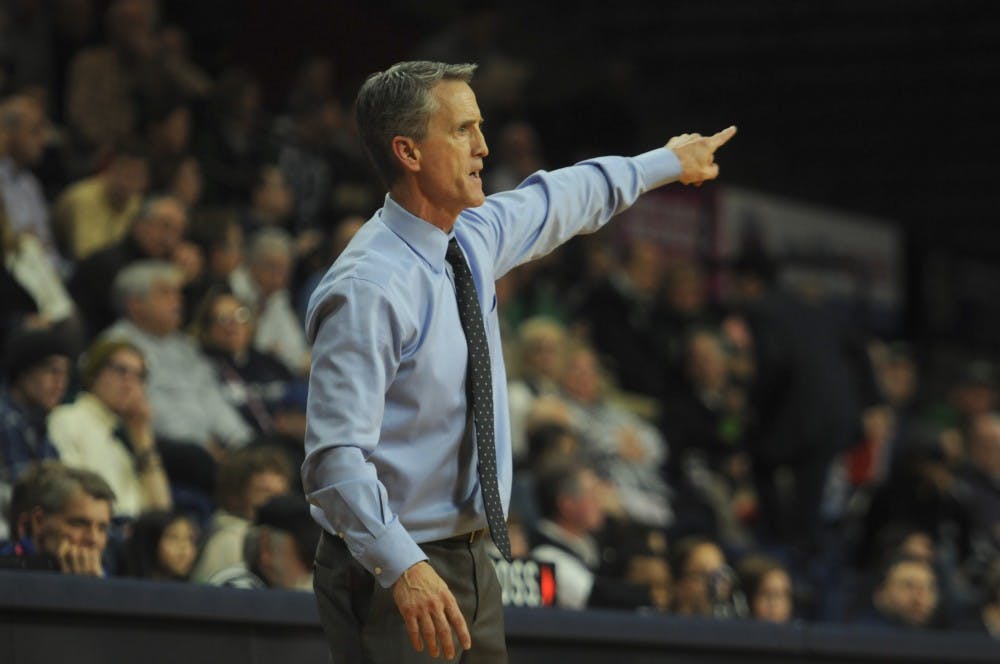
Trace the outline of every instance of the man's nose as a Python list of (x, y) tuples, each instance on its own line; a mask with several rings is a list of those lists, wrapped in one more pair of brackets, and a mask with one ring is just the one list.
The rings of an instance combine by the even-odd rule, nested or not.
[(475, 156), (484, 157), (488, 155), (489, 151), (485, 137), (481, 130), (477, 127), (474, 134), (475, 139), (473, 147)]

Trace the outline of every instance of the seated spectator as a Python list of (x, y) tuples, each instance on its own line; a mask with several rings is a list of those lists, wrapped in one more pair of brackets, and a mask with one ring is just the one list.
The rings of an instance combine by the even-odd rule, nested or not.
[(130, 576), (163, 581), (187, 581), (190, 577), (198, 552), (198, 527), (191, 518), (181, 513), (157, 510), (145, 513), (133, 525), (132, 534), (128, 541), (128, 570)]
[(41, 254), (56, 273), (64, 273), (66, 266), (57, 249), (52, 230), (48, 204), (45, 198), (41, 181), (31, 170), (41, 162), (45, 148), (47, 119), (44, 108), (37, 98), (27, 95), (21, 95), (5, 99), (0, 106), (0, 123), (6, 136), (5, 154), (0, 154), (0, 203), (5, 208), (10, 231), (16, 236), (26, 233), (34, 236), (42, 250)]
[(630, 584), (610, 577), (602, 572), (601, 549), (594, 535), (603, 528), (605, 517), (598, 494), (599, 479), (590, 468), (574, 463), (561, 463), (539, 473), (536, 486), (541, 518), (536, 524), (530, 556), (538, 561), (554, 563), (558, 592), (557, 603), (561, 608), (582, 609), (589, 607), (608, 606), (634, 608), (654, 604), (648, 587)]
[(558, 392), (558, 382), (562, 372), (563, 348), (566, 341), (566, 332), (562, 325), (554, 320), (542, 317), (534, 317), (522, 323), (518, 331), (518, 356), (520, 368), (517, 378), (509, 382), (509, 401), (511, 425), (512, 450), (515, 461), (520, 460), (527, 454), (526, 421), (533, 402), (539, 396)]
[[(715, 532), (726, 545), (745, 546), (752, 537), (743, 519), (754, 509), (753, 490), (748, 457), (742, 445), (743, 414), (735, 403), (741, 396), (730, 383), (728, 360), (718, 334), (713, 329), (703, 328), (692, 332), (683, 343), (684, 380), (673, 388), (663, 399), (662, 429), (671, 446), (671, 484), (679, 493), (676, 502), (685, 505), (686, 510), (677, 509), (681, 519), (693, 523), (692, 529)], [(709, 511), (709, 523), (696, 523), (700, 511), (696, 506)]]
[(133, 220), (126, 236), (119, 242), (94, 253), (78, 264), (69, 282), (69, 289), (86, 319), (89, 334), (94, 337), (115, 321), (117, 313), (108, 289), (120, 271), (136, 261), (153, 259), (173, 262), (179, 269), (184, 284), (192, 283), (202, 273), (202, 257), (196, 246), (184, 240), (188, 219), (184, 206), (176, 199), (166, 196), (155, 196), (146, 200)]
[(681, 615), (726, 617), (737, 615), (741, 612), (734, 590), (735, 576), (727, 565), (725, 556), (717, 544), (708, 538), (697, 536), (689, 536), (677, 542), (670, 552), (671, 569), (675, 584), (675, 590), (673, 612)]
[(128, 231), (129, 224), (139, 211), (149, 178), (146, 154), (139, 146), (126, 142), (117, 147), (104, 168), (96, 174), (72, 184), (57, 199), (54, 213), (57, 234), (67, 256), (79, 261), (102, 249), (121, 241)]
[(657, 527), (667, 527), (675, 518), (668, 499), (668, 488), (661, 475), (661, 467), (666, 463), (667, 447), (656, 429), (606, 397), (598, 360), (593, 350), (583, 345), (576, 345), (567, 350), (562, 381), (563, 393), (570, 411), (573, 428), (581, 436), (585, 452), (592, 458), (599, 473), (608, 478), (614, 486), (628, 517), (636, 523)]
[(59, 464), (45, 464), (35, 472), (26, 472), (14, 487), (11, 520), (19, 525), (17, 539), (0, 547), (0, 566), (59, 570), (64, 573), (104, 577), (105, 572), (101, 559), (107, 545), (114, 493), (101, 477), (87, 470), (72, 468)]
[(225, 291), (218, 290), (209, 293), (200, 306), (194, 322), (194, 332), (204, 351), (213, 363), (226, 400), (239, 411), (247, 424), (259, 434), (278, 439), (301, 455), (301, 443), (305, 434), (305, 400), (306, 386), (303, 380), (297, 378), (277, 359), (252, 347), (254, 320), (251, 310), (233, 295)]
[(301, 496), (292, 494), (274, 496), (258, 510), (253, 526), (246, 533), (243, 545), (243, 558), (241, 563), (218, 571), (206, 581), (212, 585), (250, 589), (271, 588), (312, 592), (313, 559), (320, 537), (320, 529), (311, 517), (308, 504)]
[(45, 254), (45, 250), (36, 236), (28, 232), (15, 232), (10, 226), (4, 203), (0, 199), (0, 302), (4, 303), (0, 317), (0, 344), (4, 345), (10, 332), (21, 327), (50, 328), (58, 332), (73, 346), (79, 346), (82, 333), (82, 322), (73, 302), (62, 281), (60, 274)]
[(217, 510), (213, 516), (206, 535), (204, 546), (193, 574), (195, 580), (203, 582), (218, 571), (241, 563), (243, 559), (243, 545), (245, 536), (260, 507), (273, 497), (288, 492), (290, 487), (292, 470), (287, 458), (281, 450), (267, 447), (255, 447), (233, 452), (220, 465), (217, 486)]
[(978, 620), (974, 621), (974, 628), (984, 631), (995, 639), (1000, 639), (1000, 558), (996, 558), (987, 573), (984, 584), (983, 600), (977, 616)]
[(204, 169), (207, 199), (214, 205), (241, 206), (249, 199), (255, 178), (268, 157), (268, 120), (262, 108), (260, 85), (247, 71), (233, 68), (222, 73), (213, 91), (205, 125), (201, 127), (196, 138), (197, 153)]
[(937, 617), (938, 601), (937, 579), (933, 567), (925, 561), (904, 556), (896, 556), (891, 559), (885, 567), (879, 584), (872, 595), (872, 613), (861, 623), (870, 625), (914, 628), (929, 628), (934, 626)]
[(146, 510), (166, 510), (171, 508), (170, 488), (155, 441), (151, 422), (152, 414), (145, 392), (146, 368), (142, 353), (128, 341), (96, 341), (81, 359), (80, 381), (83, 389), (73, 403), (56, 407), (49, 419), (50, 436), (65, 464), (85, 468), (101, 475), (114, 490), (116, 497), (115, 517), (134, 518)]
[(1000, 555), (1000, 415), (993, 413), (978, 416), (973, 419), (969, 436), (967, 461), (961, 475), (965, 484), (965, 501), (970, 511), (975, 538), (980, 547), (992, 551), (994, 555)]
[(233, 290), (241, 299), (251, 304), (256, 314), (257, 322), (253, 343), (256, 349), (277, 356), (294, 374), (301, 375), (308, 373), (310, 352), (303, 325), (293, 308), (289, 286), (294, 257), (294, 248), (291, 238), (284, 232), (277, 229), (266, 229), (257, 233), (252, 239), (247, 254), (246, 270), (237, 270), (232, 279)]
[(140, 93), (158, 89), (168, 78), (161, 63), (155, 59), (157, 7), (155, 0), (115, 0), (108, 9), (106, 21), (108, 36), (108, 43), (78, 52), (70, 63), (66, 87), (66, 119), (81, 147), (102, 154), (118, 141), (134, 133), (138, 122), (137, 101)]
[(658, 292), (664, 267), (662, 254), (658, 246), (649, 240), (636, 239), (628, 246), (621, 268), (609, 277), (592, 285), (577, 312), (577, 318), (586, 324), (595, 349), (614, 363), (615, 373), (623, 389), (657, 398), (662, 395), (667, 385), (666, 358), (662, 348), (661, 331), (658, 327)]
[(250, 206), (246, 211), (242, 220), (243, 231), (248, 235), (265, 228), (288, 228), (294, 204), (293, 192), (287, 184), (281, 171), (275, 165), (267, 165), (260, 168), (253, 184), (250, 200)]
[[(9, 341), (4, 357), (4, 373), (6, 388), (0, 394), (0, 512), (7, 502), (11, 486), (30, 465), (41, 460), (58, 458), (58, 451), (49, 438), (46, 418), (53, 408), (61, 402), (67, 388), (70, 362), (70, 353), (64, 341), (50, 330), (24, 331)], [(14, 524), (5, 524), (0, 518), (0, 539), (6, 535), (8, 525), (12, 528)]]
[(180, 331), (183, 304), (180, 288), (182, 278), (177, 267), (161, 261), (140, 261), (124, 269), (115, 279), (112, 291), (123, 317), (105, 332), (103, 339), (128, 341), (142, 352), (148, 369), (148, 395), (154, 433), (160, 438), (175, 442), (194, 443), (214, 453), (226, 448), (243, 446), (251, 439), (252, 432), (234, 408), (222, 398), (220, 387), (210, 362), (198, 349), (193, 341)]
[(738, 567), (738, 578), (747, 602), (750, 617), (756, 620), (777, 623), (786, 623), (792, 620), (794, 613), (794, 600), (792, 580), (786, 568), (777, 561), (766, 556), (752, 555), (744, 559)]
[(201, 167), (197, 158), (188, 154), (163, 157), (153, 165), (152, 184), (154, 190), (159, 191), (180, 201), (188, 211), (196, 208), (201, 199), (203, 188), (203, 180)]

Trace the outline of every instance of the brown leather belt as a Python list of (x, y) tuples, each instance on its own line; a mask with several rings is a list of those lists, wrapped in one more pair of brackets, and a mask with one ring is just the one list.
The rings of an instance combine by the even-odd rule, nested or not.
[(440, 543), (466, 543), (471, 545), (488, 533), (488, 528), (485, 527), (480, 529), (432, 542), (429, 544)]

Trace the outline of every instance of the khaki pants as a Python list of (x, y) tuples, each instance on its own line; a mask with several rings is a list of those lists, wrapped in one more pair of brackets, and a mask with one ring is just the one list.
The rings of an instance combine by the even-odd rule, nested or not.
[[(383, 589), (369, 572), (356, 562), (341, 539), (324, 532), (316, 554), (314, 584), (321, 622), (330, 647), (333, 664), (389, 664), (445, 661), (414, 651), (390, 589)], [(432, 566), (452, 591), (466, 621), (472, 640), (472, 649), (464, 652), (455, 641), (456, 661), (466, 664), (507, 664), (507, 659), (500, 589), (493, 564), (487, 553), (484, 538), (478, 538), (474, 543), (464, 540), (447, 540), (420, 545)]]

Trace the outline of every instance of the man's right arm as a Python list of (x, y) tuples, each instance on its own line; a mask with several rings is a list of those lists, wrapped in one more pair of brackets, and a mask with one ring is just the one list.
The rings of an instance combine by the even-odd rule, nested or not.
[(404, 333), (395, 305), (380, 286), (360, 278), (343, 278), (321, 287), (310, 309), (307, 325), (314, 342), (307, 408), (306, 457), (301, 472), (309, 502), (320, 510), (316, 517), (327, 530), (342, 537), (352, 555), (385, 587), (391, 586), (403, 572), (426, 557), (392, 511), (386, 489), (368, 458), (378, 445), (386, 395), (401, 359)]

